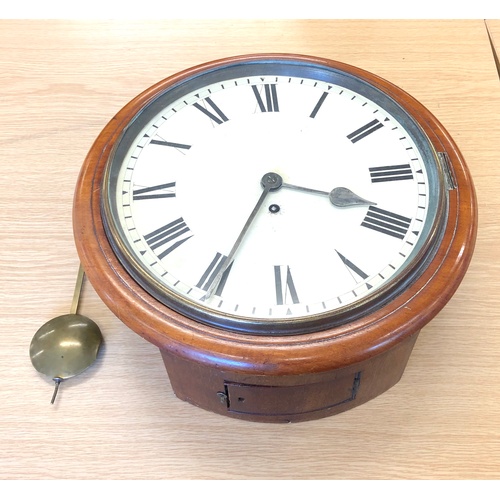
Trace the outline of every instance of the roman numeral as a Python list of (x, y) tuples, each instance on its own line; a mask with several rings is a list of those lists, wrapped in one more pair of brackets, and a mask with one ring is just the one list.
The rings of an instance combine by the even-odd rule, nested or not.
[(168, 247), (164, 249), (161, 253), (157, 254), (160, 259), (162, 259), (185, 242), (192, 237), (192, 235), (182, 238), (180, 237), (182, 236), (190, 231), (189, 227), (187, 226), (182, 217), (181, 217), (158, 229), (144, 236), (146, 241), (152, 250), (155, 250), (166, 245), (166, 244), (171, 243)]
[(361, 224), (361, 226), (392, 236), (399, 239), (404, 239), (411, 223), (411, 219), (379, 208), (374, 206), (370, 206), (366, 216)]
[[(196, 286), (207, 292), (214, 280), (222, 268), (227, 258), (227, 256), (220, 254), (222, 253), (217, 252), (215, 256), (203, 274)], [(214, 296), (215, 295), (221, 296), (233, 263), (231, 262), (227, 269), (223, 272), (222, 276), (214, 292)]]
[(154, 139), (150, 141), (150, 144), (165, 146), (174, 148), (178, 149), (182, 149), (189, 150), (191, 147), (191, 145), (184, 144), (180, 143), (171, 142), (167, 141)]
[(355, 143), (377, 130), (384, 126), (383, 124), (376, 119), (375, 119), (346, 136), (353, 143)]
[[(336, 250), (336, 252), (343, 263), (348, 269), (351, 274), (356, 281), (357, 281), (355, 275), (354, 277), (353, 273), (358, 276), (363, 280), (364, 280), (369, 277), (368, 274), (363, 271), (351, 261), (348, 259), (346, 257)], [(367, 288), (372, 288), (372, 285), (367, 284)]]
[(328, 92), (324, 92), (317, 103), (312, 112), (310, 116), (311, 118), (315, 118), (318, 112), (328, 95)]
[(208, 109), (199, 103), (194, 103), (194, 107), (199, 110), (207, 116), (214, 122), (219, 125), (229, 120), (225, 115), (220, 109), (213, 101), (209, 96), (205, 99), (201, 101), (209, 105), (212, 111)]
[(135, 201), (138, 200), (153, 199), (164, 198), (176, 197), (176, 194), (174, 190), (176, 184), (177, 183), (173, 182), (163, 184), (134, 190), (133, 193), (133, 198)]
[(252, 85), (252, 88), (261, 112), (279, 112), (278, 98), (277, 95), (276, 84), (266, 84), (263, 85), (265, 96), (265, 102), (264, 102), (257, 86), (258, 85)]
[(299, 300), (289, 266), (274, 266), (274, 271), (276, 294), (276, 303), (279, 305), (283, 305), (289, 303), (290, 301), (295, 304), (299, 303)]
[(378, 167), (373, 167), (369, 168), (370, 175), (372, 183), (385, 182), (401, 180), (409, 180), (413, 179), (411, 167), (409, 164), (403, 164), (401, 165), (384, 166)]

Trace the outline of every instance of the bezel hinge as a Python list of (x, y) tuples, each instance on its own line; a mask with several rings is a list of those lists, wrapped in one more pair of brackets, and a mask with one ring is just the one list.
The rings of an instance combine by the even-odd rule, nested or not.
[(437, 152), (438, 159), (444, 173), (445, 182), (448, 190), (453, 190), (457, 189), (457, 185), (449, 156), (446, 152)]

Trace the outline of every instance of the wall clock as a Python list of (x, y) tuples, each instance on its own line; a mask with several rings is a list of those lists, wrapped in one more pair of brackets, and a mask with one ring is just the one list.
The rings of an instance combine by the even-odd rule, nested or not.
[(159, 348), (175, 394), (185, 401), (220, 414), (253, 421), (284, 422), (308, 420), (332, 415), (366, 402), (393, 386), (401, 377), (420, 329), (444, 307), (462, 280), (472, 255), (478, 221), (474, 188), (463, 158), (446, 130), (428, 110), (398, 87), (364, 70), (322, 58), (285, 54), (239, 56), (199, 65), (161, 81), (132, 100), (106, 126), (89, 151), (78, 179), (74, 202), (74, 233), (80, 259), (87, 275), (100, 297), (122, 322)]

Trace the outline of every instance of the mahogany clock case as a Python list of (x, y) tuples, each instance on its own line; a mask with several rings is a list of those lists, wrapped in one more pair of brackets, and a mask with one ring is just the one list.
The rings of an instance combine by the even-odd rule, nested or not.
[[(315, 57), (284, 54), (259, 54), (234, 57), (199, 65), (176, 74), (154, 85), (127, 104), (105, 127), (92, 146), (85, 160), (76, 185), (73, 215), (74, 235), (79, 256), (88, 278), (103, 301), (122, 322), (160, 349), (174, 391), (178, 397), (203, 408), (227, 416), (255, 421), (274, 422), (302, 421), (328, 416), (352, 408), (377, 396), (395, 384), (402, 375), (419, 332), (450, 300), (465, 274), (472, 256), (477, 230), (477, 206), (473, 183), (465, 162), (453, 140), (437, 119), (421, 104), (398, 87), (373, 74), (346, 64)], [(417, 276), (379, 307), (372, 307), (364, 314), (332, 327), (295, 335), (248, 335), (196, 321), (169, 308), (141, 287), (121, 263), (107, 237), (102, 212), (103, 177), (117, 142), (139, 112), (168, 89), (202, 72), (213, 71), (221, 67), (257, 60), (291, 61), (328, 68), (360, 78), (384, 93), (413, 117), (448, 170), (447, 202), (443, 215), (439, 241)]]

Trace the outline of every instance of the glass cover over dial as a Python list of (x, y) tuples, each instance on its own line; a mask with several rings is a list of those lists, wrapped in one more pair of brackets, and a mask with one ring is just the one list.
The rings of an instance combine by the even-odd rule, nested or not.
[(443, 178), (436, 153), (417, 123), (396, 101), (367, 81), (342, 70), (308, 61), (269, 58), (221, 65), (195, 73), (166, 88), (137, 114), (120, 138), (108, 164), (104, 183), (103, 214), (108, 236), (123, 265), (142, 287), (167, 306), (202, 323), (250, 334), (297, 334), (332, 327), (380, 306), (415, 275), (433, 247), (444, 201)]

